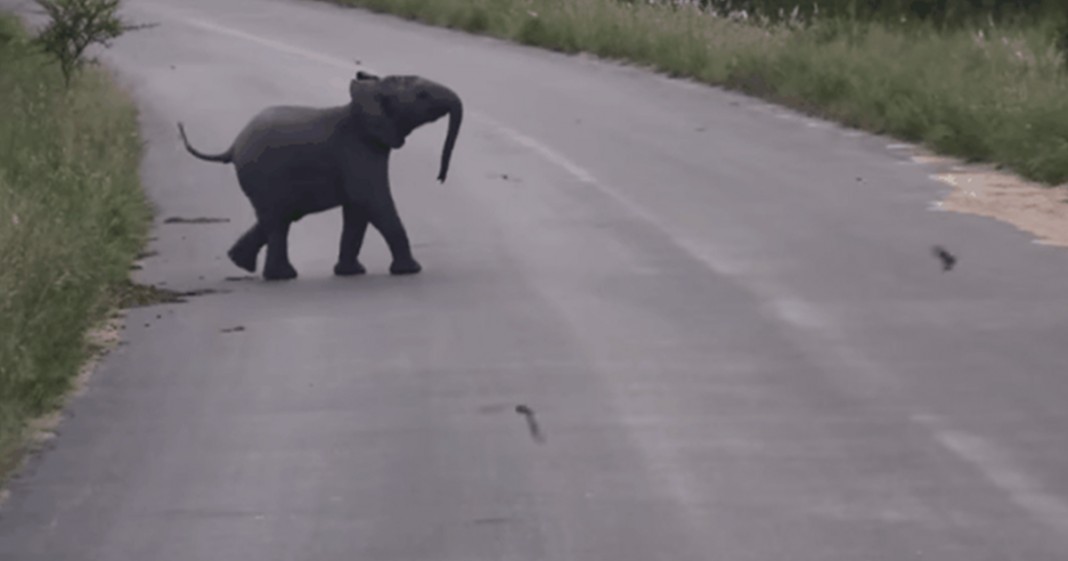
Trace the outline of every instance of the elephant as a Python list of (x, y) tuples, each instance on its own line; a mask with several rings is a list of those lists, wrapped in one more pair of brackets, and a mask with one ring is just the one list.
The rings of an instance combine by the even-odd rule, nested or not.
[(290, 225), (305, 216), (341, 206), (343, 224), (334, 274), (341, 277), (367, 273), (358, 258), (368, 224), (373, 225), (385, 239), (392, 257), (390, 275), (418, 274), (423, 268), (412, 255), (409, 239), (397, 212), (390, 188), (389, 159), (391, 151), (403, 147), (408, 136), (417, 128), (449, 114), (449, 123), (441, 157), (438, 181), (444, 184), (463, 116), (463, 101), (453, 89), (418, 75), (376, 75), (360, 70), (350, 82), (348, 104), (326, 107), (279, 105), (267, 107), (251, 118), (225, 152), (213, 154), (202, 153), (190, 144), (181, 121), (177, 126), (187, 152), (204, 161), (233, 164), (240, 187), (255, 211), (256, 221), (231, 247), (226, 255), (238, 267), (254, 274), (260, 249), (267, 246), (263, 277), (267, 281), (295, 279), (298, 273), (289, 260), (287, 244)]

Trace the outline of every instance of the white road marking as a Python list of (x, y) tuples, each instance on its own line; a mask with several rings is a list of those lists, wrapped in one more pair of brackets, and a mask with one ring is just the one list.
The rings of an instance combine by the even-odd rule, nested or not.
[(1068, 533), (1068, 504), (1052, 494), (1042, 490), (1041, 485), (1013, 462), (1009, 453), (988, 440), (978, 436), (946, 427), (942, 421), (930, 415), (916, 415), (912, 419), (929, 429), (936, 440), (945, 448), (960, 458), (974, 466), (996, 487), (1008, 494), (1013, 501), (1036, 518), (1063, 534)]
[[(187, 18), (181, 18), (187, 24), (207, 30), (257, 43), (276, 50), (299, 56), (328, 65), (345, 69), (350, 71), (356, 66), (354, 62), (335, 57), (255, 35), (207, 21), (194, 18)], [(371, 73), (375, 73), (374, 69), (361, 64), (364, 69)]]
[(545, 159), (563, 169), (583, 183), (596, 184), (596, 180), (592, 173), (543, 144), (488, 117), (481, 115), (481, 119), (514, 142), (542, 155)]

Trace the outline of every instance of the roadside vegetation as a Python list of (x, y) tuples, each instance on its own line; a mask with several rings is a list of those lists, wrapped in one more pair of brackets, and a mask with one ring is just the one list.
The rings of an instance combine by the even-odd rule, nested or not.
[(584, 51), (603, 57), (647, 65), (663, 72), (737, 90), (851, 126), (921, 144), (944, 155), (1005, 167), (1030, 180), (1055, 186), (1068, 180), (1068, 6), (1062, 0), (820, 0), (433, 0), (328, 0), (569, 53)]
[[(0, 11), (0, 152), (0, 481), (15, 465), (28, 440), (27, 421), (55, 410), (94, 349), (86, 334), (103, 323), (127, 293), (129, 270), (146, 237), (152, 210), (141, 189), (138, 172), (141, 152), (136, 109), (102, 68), (72, 63), (61, 65), (49, 44), (60, 50), (65, 41), (54, 35), (35, 42), (13, 16)], [(97, 4), (74, 0), (86, 6)]]

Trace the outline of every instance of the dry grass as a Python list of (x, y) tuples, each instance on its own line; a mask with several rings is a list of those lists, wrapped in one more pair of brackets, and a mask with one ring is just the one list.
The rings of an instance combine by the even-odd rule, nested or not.
[(565, 52), (583, 52), (650, 66), (664, 72), (736, 89), (859, 128), (920, 143), (940, 153), (968, 160), (1001, 164), (1026, 178), (1050, 185), (1068, 181), (1068, 85), (1062, 57), (1055, 47), (1056, 22), (996, 26), (986, 24), (942, 32), (923, 25), (898, 26), (843, 20), (824, 20), (806, 28), (783, 24), (760, 26), (702, 14), (691, 7), (672, 8), (611, 0), (329, 0)]
[(125, 284), (131, 264), (142, 245), (151, 217), (148, 203), (141, 190), (138, 173), (141, 150), (135, 108), (124, 93), (117, 90), (103, 69), (89, 68), (65, 90), (59, 68), (26, 49), (24, 31), (14, 18), (0, 13), (0, 35), (10, 39), (0, 42), (0, 161), (0, 475), (13, 466), (26, 439), (26, 420), (48, 414), (58, 405), (85, 362), (99, 346), (87, 336), (107, 318)]

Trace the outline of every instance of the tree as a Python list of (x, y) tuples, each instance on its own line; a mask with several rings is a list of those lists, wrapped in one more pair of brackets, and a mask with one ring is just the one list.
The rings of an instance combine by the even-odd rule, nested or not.
[(58, 62), (67, 88), (76, 73), (88, 62), (96, 62), (95, 59), (85, 59), (84, 54), (89, 45), (98, 44), (109, 49), (112, 40), (128, 31), (152, 27), (156, 24), (130, 24), (116, 15), (121, 0), (34, 0), (50, 18), (49, 24), (30, 42)]

